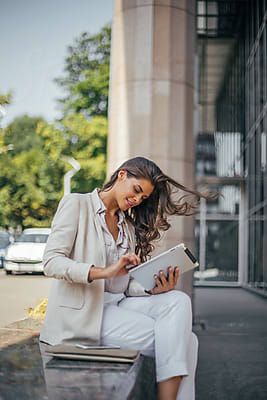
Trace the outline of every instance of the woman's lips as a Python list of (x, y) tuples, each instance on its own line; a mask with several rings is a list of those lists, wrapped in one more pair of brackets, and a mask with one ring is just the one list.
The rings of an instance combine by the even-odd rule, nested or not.
[(127, 199), (126, 198), (126, 202), (128, 206), (129, 207), (133, 207), (134, 203), (132, 203)]

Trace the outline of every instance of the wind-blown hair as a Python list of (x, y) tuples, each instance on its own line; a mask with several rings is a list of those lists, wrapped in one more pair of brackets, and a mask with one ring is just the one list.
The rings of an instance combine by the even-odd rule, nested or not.
[[(146, 260), (154, 248), (151, 242), (161, 237), (160, 231), (167, 231), (171, 226), (166, 217), (172, 215), (182, 215), (186, 216), (194, 214), (199, 204), (200, 198), (211, 199), (216, 199), (219, 193), (202, 193), (188, 188), (177, 182), (162, 172), (160, 168), (152, 161), (143, 157), (135, 157), (126, 161), (113, 173), (108, 182), (103, 185), (101, 191), (107, 191), (111, 189), (116, 181), (120, 170), (126, 170), (128, 178), (134, 177), (137, 179), (147, 179), (154, 186), (154, 190), (148, 198), (144, 200), (138, 205), (124, 212), (127, 220), (131, 222), (135, 228), (136, 242), (136, 247), (135, 252), (139, 255), (142, 262)], [(176, 199), (172, 196), (180, 191), (187, 193)], [(193, 197), (190, 201), (189, 196)]]

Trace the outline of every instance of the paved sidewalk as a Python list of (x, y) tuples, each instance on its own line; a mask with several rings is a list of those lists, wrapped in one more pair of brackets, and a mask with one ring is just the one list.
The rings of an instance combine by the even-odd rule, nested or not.
[(195, 288), (194, 300), (195, 308), (195, 325), (194, 330), (198, 336), (200, 344), (199, 353), (199, 360), (196, 381), (196, 400), (267, 400), (267, 299), (261, 297), (240, 288)]

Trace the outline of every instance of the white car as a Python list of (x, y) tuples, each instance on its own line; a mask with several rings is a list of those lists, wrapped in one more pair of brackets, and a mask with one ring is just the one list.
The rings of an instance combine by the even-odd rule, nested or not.
[(7, 248), (10, 245), (11, 241), (11, 235), (5, 230), (0, 228), (0, 268), (4, 268), (5, 259)]
[(43, 272), (43, 264), (42, 260), (44, 251), (48, 237), (51, 231), (51, 228), (30, 228), (24, 230), (22, 234), (17, 238), (15, 242), (8, 247), (7, 252), (5, 258), (5, 267), (6, 274), (10, 274), (13, 272)]

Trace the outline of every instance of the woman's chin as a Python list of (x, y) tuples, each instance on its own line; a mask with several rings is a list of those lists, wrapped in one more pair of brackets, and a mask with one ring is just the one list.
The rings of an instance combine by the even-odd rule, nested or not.
[(118, 204), (119, 206), (120, 211), (127, 211), (127, 210), (129, 207), (128, 208), (127, 203), (126, 205), (124, 201), (123, 203)]

